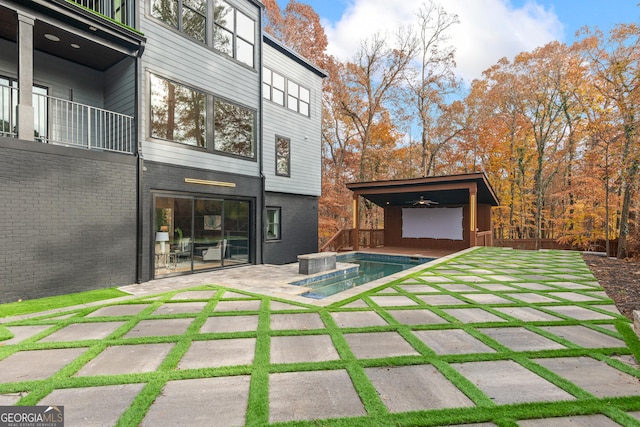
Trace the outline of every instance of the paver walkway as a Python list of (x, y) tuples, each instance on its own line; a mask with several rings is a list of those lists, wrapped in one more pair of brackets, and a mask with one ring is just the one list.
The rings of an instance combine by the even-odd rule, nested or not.
[(64, 405), (67, 426), (188, 426), (297, 425), (352, 425), (597, 426), (640, 425), (640, 370), (635, 360), (640, 344), (627, 319), (621, 316), (577, 253), (556, 251), (527, 252), (484, 247), (460, 254), (408, 275), (325, 306), (210, 284), (22, 319), (3, 319), (3, 323), (16, 337), (0, 344), (0, 405)]

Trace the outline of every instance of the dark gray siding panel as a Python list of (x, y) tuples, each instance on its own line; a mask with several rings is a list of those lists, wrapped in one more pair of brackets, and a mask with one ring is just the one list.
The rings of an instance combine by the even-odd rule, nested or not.
[(135, 58), (127, 58), (105, 72), (105, 109), (114, 111), (131, 116), (135, 115), (136, 77), (135, 62)]
[(130, 284), (135, 282), (136, 219), (136, 165), (134, 156), (95, 152), (29, 142), (0, 138), (0, 228), (3, 234), (3, 243), (0, 247), (0, 302), (8, 302)]
[(266, 193), (265, 200), (266, 207), (281, 207), (281, 241), (266, 241), (264, 261), (267, 264), (283, 264), (297, 261), (297, 255), (318, 252), (318, 197), (304, 196), (280, 193)]
[[(160, 163), (145, 161), (143, 176), (142, 202), (143, 222), (142, 228), (143, 234), (142, 241), (147, 243), (143, 244), (142, 254), (143, 262), (141, 271), (142, 275), (141, 281), (149, 281), (152, 277), (152, 268), (153, 196), (153, 192), (190, 195), (198, 197), (227, 198), (239, 198), (245, 200), (251, 200), (253, 207), (252, 218), (253, 228), (250, 232), (253, 239), (252, 243), (255, 249), (254, 253), (250, 254), (252, 263), (260, 263), (261, 257), (261, 236), (260, 227), (256, 225), (261, 223), (262, 189), (262, 180), (256, 177), (177, 166)], [(235, 187), (212, 186), (186, 183), (185, 178), (234, 183)]]

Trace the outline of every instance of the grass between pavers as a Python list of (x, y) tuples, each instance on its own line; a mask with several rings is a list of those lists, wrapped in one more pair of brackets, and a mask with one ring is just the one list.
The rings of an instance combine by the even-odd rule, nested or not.
[[(89, 303), (127, 296), (128, 294), (116, 288), (107, 288), (52, 297), (48, 297), (3, 304), (0, 304), (0, 318), (5, 318), (15, 316), (35, 313)], [(0, 340), (3, 340), (0, 329)]]
[[(144, 387), (118, 421), (119, 426), (138, 425), (168, 382), (173, 380), (239, 375), (251, 375), (246, 421), (247, 425), (269, 425), (269, 375), (277, 373), (342, 369), (348, 373), (366, 411), (367, 416), (273, 423), (274, 426), (443, 425), (489, 422), (502, 426), (515, 426), (520, 419), (603, 414), (622, 425), (640, 425), (628, 412), (640, 410), (640, 398), (636, 396), (599, 398), (533, 360), (557, 357), (591, 357), (633, 377), (640, 378), (639, 368), (620, 361), (619, 356), (640, 356), (640, 344), (627, 319), (600, 307), (612, 305), (578, 255), (556, 252), (527, 252), (484, 249), (470, 252), (324, 308), (317, 307), (214, 286), (207, 286), (129, 300), (120, 304), (149, 304), (143, 311), (131, 316), (85, 317), (102, 306), (90, 307), (69, 312), (69, 317), (61, 313), (12, 322), (9, 326), (46, 325), (51, 327), (18, 344), (0, 346), (0, 361), (19, 351), (83, 347), (88, 350), (48, 379), (0, 384), (0, 393), (26, 393), (18, 405), (35, 405), (55, 389), (121, 384), (144, 383)], [(476, 406), (390, 413), (366, 372), (367, 367), (397, 367), (417, 364), (431, 364), (471, 400)], [(483, 361), (512, 361), (572, 395), (576, 400), (512, 404), (498, 404), (456, 369), (453, 364)], [(173, 348), (155, 371), (146, 373), (77, 377), (73, 375), (110, 345), (173, 343)], [(256, 338), (253, 364), (217, 368), (177, 369), (179, 363), (194, 341), (231, 338)], [(329, 335), (340, 360), (279, 364), (271, 363), (271, 341), (275, 336)], [(348, 333), (395, 332), (404, 338), (420, 355), (357, 359), (345, 337)], [(439, 355), (413, 333), (427, 330), (462, 330), (494, 351), (490, 352)], [(481, 331), (487, 328), (521, 327), (562, 345), (563, 349), (514, 351)], [(38, 342), (44, 337), (72, 323), (119, 321), (125, 322), (105, 339), (68, 342)], [(626, 342), (624, 347), (586, 348), (543, 329), (549, 326), (572, 326), (579, 325)], [(185, 334), (172, 336), (129, 338), (124, 336), (142, 319), (193, 319)], [(255, 331), (201, 333), (200, 328), (210, 316), (258, 315), (258, 327)], [(272, 330), (270, 316), (274, 314), (319, 313), (324, 328), (304, 330)], [(375, 312), (389, 325), (340, 328), (331, 314), (339, 312)], [(444, 319), (444, 323), (409, 325), (398, 322), (392, 312), (415, 309), (428, 310)], [(463, 324), (446, 310), (461, 308), (481, 308), (501, 320)], [(151, 314), (164, 303), (206, 301), (200, 313)], [(524, 321), (499, 310), (501, 308), (531, 308), (555, 316), (558, 320)], [(259, 310), (229, 312), (217, 312), (216, 307), (221, 301), (260, 300)], [(611, 316), (605, 319), (579, 320), (553, 310), (568, 306), (579, 307)], [(386, 296), (406, 296), (417, 305), (388, 307), (376, 304), (377, 297)], [(211, 299), (171, 300), (177, 294), (195, 289), (217, 291)], [(461, 304), (429, 305), (418, 297), (432, 294), (456, 296)], [(478, 304), (469, 295), (499, 295), (509, 302), (501, 304)], [(525, 293), (549, 297), (554, 301), (525, 304), (516, 295)], [(410, 292), (405, 289), (413, 284), (430, 286), (434, 292)], [(594, 299), (575, 302), (567, 300), (565, 291)], [(514, 277), (514, 281), (508, 282), (492, 279), (496, 272)], [(449, 290), (447, 285), (465, 284), (471, 289), (463, 292)], [(510, 289), (488, 290), (483, 285), (509, 284)], [(541, 290), (523, 286), (533, 281), (549, 288)], [(273, 309), (274, 303), (287, 303), (286, 308)], [(566, 289), (564, 282), (569, 282), (579, 289)], [(433, 281), (433, 276), (445, 279), (439, 283)], [(224, 296), (233, 291), (233, 298)], [(553, 273), (544, 275), (542, 269)], [(513, 264), (519, 267), (504, 267)]]

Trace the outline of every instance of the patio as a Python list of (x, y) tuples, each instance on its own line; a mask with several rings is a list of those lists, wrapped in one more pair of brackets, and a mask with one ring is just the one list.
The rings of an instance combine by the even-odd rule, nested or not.
[(539, 426), (572, 424), (595, 426), (638, 425), (640, 421), (639, 341), (629, 321), (619, 313), (577, 253), (560, 251), (520, 251), (497, 248), (476, 248), (451, 255), (322, 302), (303, 299), (269, 278), (268, 266), (254, 266), (159, 280), (128, 289), (137, 295), (103, 303), (2, 321), (15, 337), (0, 345), (0, 405), (63, 405), (68, 425), (210, 425), (213, 419), (217, 426), (294, 424), (299, 425), (506, 425)]

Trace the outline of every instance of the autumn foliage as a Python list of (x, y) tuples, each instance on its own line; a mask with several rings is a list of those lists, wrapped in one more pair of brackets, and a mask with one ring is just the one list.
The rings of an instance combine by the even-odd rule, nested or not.
[[(361, 48), (346, 62), (326, 55), (327, 39), (317, 14), (308, 6), (293, 0), (281, 11), (275, 0), (265, 0), (265, 30), (330, 73), (324, 83), (322, 149), (323, 191), (319, 208), (321, 241), (325, 241), (337, 231), (351, 226), (352, 196), (345, 186), (347, 182), (408, 178), (485, 171), (502, 204), (493, 210), (495, 238), (512, 239), (554, 239), (578, 248), (604, 250), (604, 242), (619, 238), (618, 257), (640, 255), (639, 179), (640, 171), (640, 28), (635, 24), (620, 23), (607, 33), (584, 27), (572, 45), (553, 42), (510, 59), (504, 58), (466, 86), (455, 79), (455, 47), (448, 44), (447, 30), (458, 22), (456, 16), (429, 2), (416, 9), (416, 22), (398, 29), (395, 34), (375, 35), (361, 42)], [(381, 228), (381, 212), (369, 205), (362, 213), (362, 227)]]

